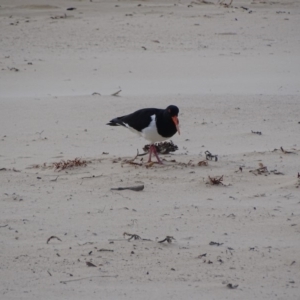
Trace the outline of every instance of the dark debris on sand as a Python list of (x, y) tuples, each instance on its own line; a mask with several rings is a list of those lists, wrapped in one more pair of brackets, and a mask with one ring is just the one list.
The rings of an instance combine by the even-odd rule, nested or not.
[[(155, 143), (155, 146), (158, 153), (163, 154), (169, 154), (171, 152), (176, 152), (174, 151), (178, 150), (178, 146), (176, 145), (171, 141), (167, 141), (165, 142)], [(150, 144), (148, 144), (144, 146), (143, 149), (145, 152), (149, 152)]]

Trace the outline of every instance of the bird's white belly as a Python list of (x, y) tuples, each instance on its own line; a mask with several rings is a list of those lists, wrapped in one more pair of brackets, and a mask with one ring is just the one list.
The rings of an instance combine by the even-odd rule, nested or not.
[(158, 134), (157, 130), (156, 125), (155, 115), (151, 116), (152, 120), (148, 127), (142, 130), (141, 134), (144, 138), (152, 143), (164, 141), (164, 140), (168, 139)]
[(152, 120), (149, 125), (149, 126), (145, 128), (140, 132), (133, 128), (128, 125), (129, 124), (124, 123), (125, 126), (131, 131), (141, 136), (152, 143), (164, 141), (168, 139), (158, 134), (156, 126), (156, 118), (154, 114), (152, 117), (151, 115)]

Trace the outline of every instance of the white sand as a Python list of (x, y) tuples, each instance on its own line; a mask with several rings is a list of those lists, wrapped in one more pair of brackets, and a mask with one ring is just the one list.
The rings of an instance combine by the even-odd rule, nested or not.
[[(134, 1), (2, 0), (0, 4), (0, 197), (0, 263), (1, 299), (277, 299), (299, 299), (300, 291), (300, 195), (299, 191), (300, 153), (300, 71), (299, 22), (300, 6), (298, 1), (233, 1), (232, 7), (185, 1)], [(109, 127), (105, 125), (112, 118), (146, 107), (164, 107), (176, 104), (180, 110), (181, 134), (172, 139), (179, 148), (173, 155), (161, 156), (171, 162), (150, 167), (122, 164), (125, 160), (133, 157), (147, 142), (122, 128)], [(88, 166), (59, 171), (53, 168), (31, 167), (71, 159), (77, 157), (90, 161)], [(204, 159), (206, 150), (218, 155), (219, 161), (209, 161), (207, 166), (190, 166)], [(144, 184), (144, 191), (110, 191), (112, 187), (131, 186)], [(226, 186), (207, 185), (208, 177), (222, 176)], [(153, 241), (133, 240), (128, 242), (123, 236), (124, 231)], [(259, 168), (260, 162), (270, 171), (258, 176), (249, 171)], [(156, 242), (172, 235), (176, 240), (170, 244)], [(46, 245), (49, 236), (56, 236), (63, 241), (53, 239)], [(120, 97), (109, 96), (121, 88)], [(98, 267), (87, 267), (86, 261), (92, 262)], [(239, 287), (232, 290), (226, 286), (230, 283)], [(282, 153), (280, 147), (293, 153)], [(254, 134), (250, 131), (260, 131), (262, 135)], [(222, 245), (209, 245), (213, 241)]]

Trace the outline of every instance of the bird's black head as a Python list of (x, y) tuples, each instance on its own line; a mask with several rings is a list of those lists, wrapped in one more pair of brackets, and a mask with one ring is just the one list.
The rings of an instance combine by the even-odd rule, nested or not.
[(174, 105), (171, 105), (166, 108), (166, 109), (170, 114), (173, 118), (173, 116), (178, 116), (179, 112), (179, 111), (178, 107)]
[(176, 127), (178, 134), (180, 134), (179, 123), (178, 117), (179, 111), (178, 107), (173, 105), (171, 105), (167, 107), (166, 110), (170, 115), (172, 120), (174, 123)]

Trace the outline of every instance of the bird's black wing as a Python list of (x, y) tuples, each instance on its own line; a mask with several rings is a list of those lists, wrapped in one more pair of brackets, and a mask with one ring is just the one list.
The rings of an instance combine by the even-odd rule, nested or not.
[(107, 125), (114, 126), (118, 126), (131, 127), (140, 132), (145, 128), (148, 127), (152, 120), (151, 117), (152, 116), (158, 113), (163, 110), (155, 108), (145, 108), (147, 109), (142, 109), (135, 112), (131, 114), (115, 118), (110, 121)]

